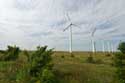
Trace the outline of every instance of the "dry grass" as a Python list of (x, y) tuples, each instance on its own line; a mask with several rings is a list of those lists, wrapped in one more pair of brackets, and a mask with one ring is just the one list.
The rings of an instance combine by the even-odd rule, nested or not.
[[(55, 52), (52, 57), (53, 57), (54, 69), (55, 73), (57, 77), (61, 82), (62, 83), (118, 83), (114, 76), (115, 76), (115, 67), (112, 66), (112, 56), (104, 56), (106, 55), (100, 52), (99, 52), (94, 55), (93, 55), (95, 62), (96, 60), (100, 60), (103, 62), (101, 63), (87, 63), (86, 60), (90, 54), (89, 52), (74, 52), (74, 57), (71, 57), (69, 53), (67, 52)], [(16, 70), (16, 69), (20, 67), (20, 63), (22, 63), (21, 61), (25, 62), (26, 58), (26, 57), (22, 55), (24, 54), (20, 54), (20, 56), (21, 56), (19, 60), (15, 62), (0, 62), (0, 83), (16, 83), (15, 80), (16, 74), (15, 76)], [(62, 57), (63, 56), (65, 57)]]
[[(53, 56), (53, 60), (55, 65), (54, 68), (55, 70), (57, 75), (58, 75), (60, 80), (62, 80), (62, 83), (118, 83), (116, 79), (115, 78), (115, 68), (111, 65), (112, 63), (112, 56), (106, 57), (108, 56), (104, 56), (106, 55), (102, 53), (101, 52), (97, 53), (94, 55), (93, 55), (95, 62), (96, 60), (100, 60), (104, 63), (99, 64), (97, 63), (86, 63), (86, 61), (87, 57), (91, 54), (88, 52), (75, 52), (73, 53), (75, 57), (71, 57), (69, 53), (67, 52), (55, 52), (55, 54)], [(60, 57), (62, 56), (66, 56), (64, 58)]]

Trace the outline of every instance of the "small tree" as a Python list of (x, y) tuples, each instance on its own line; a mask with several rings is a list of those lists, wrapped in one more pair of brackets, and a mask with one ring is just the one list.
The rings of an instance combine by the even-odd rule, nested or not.
[(40, 46), (36, 48), (38, 49), (32, 54), (30, 54), (26, 51), (24, 51), (24, 54), (27, 56), (28, 60), (27, 58), (28, 65), (29, 66), (25, 68), (28, 68), (29, 75), (30, 75), (33, 82), (35, 82), (35, 81), (39, 83), (56, 83), (55, 76), (52, 70), (53, 65), (52, 63), (52, 59), (51, 55), (53, 54), (53, 49), (51, 49), (47, 50), (47, 46), (41, 47)]
[(121, 42), (123, 43), (120, 43), (118, 48), (120, 51), (120, 52), (115, 54), (115, 60), (114, 58), (115, 65), (117, 69), (117, 72), (116, 73), (120, 82), (121, 83), (125, 83), (125, 42)]
[(123, 53), (125, 54), (125, 42), (121, 42), (119, 45), (118, 50), (119, 50)]
[(2, 59), (3, 60), (7, 61), (10, 60), (16, 60), (18, 58), (20, 50), (19, 47), (13, 46), (8, 46), (8, 49), (6, 51), (0, 52), (3, 54)]
[(34, 52), (31, 56), (29, 60), (30, 60), (29, 63), (31, 64), (30, 67), (30, 74), (33, 76), (38, 76), (40, 71), (42, 71), (42, 69), (47, 68), (49, 67), (49, 63), (50, 64), (52, 59), (51, 56), (53, 53), (52, 49), (48, 50), (47, 51), (47, 46), (43, 46), (45, 47), (37, 47), (37, 51)]

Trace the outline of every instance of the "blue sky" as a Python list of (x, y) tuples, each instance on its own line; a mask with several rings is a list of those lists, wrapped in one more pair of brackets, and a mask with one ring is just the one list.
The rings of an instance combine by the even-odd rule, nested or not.
[(5, 50), (7, 45), (16, 45), (20, 46), (23, 50), (24, 48), (29, 49), (34, 49), (38, 45), (48, 45), (50, 49), (51, 48), (55, 48), (55, 50), (66, 50), (67, 52), (69, 45), (69, 31), (63, 32), (63, 30), (69, 23), (70, 22), (66, 19), (66, 15), (67, 11), (73, 23), (80, 26), (80, 28), (74, 27), (73, 28), (73, 50), (77, 50), (82, 51), (91, 50), (91, 37), (90, 32), (92, 32), (93, 28), (97, 28), (94, 38), (96, 42), (96, 46), (97, 50), (102, 50), (102, 41), (106, 42), (105, 43), (105, 48), (107, 51), (107, 42), (110, 42), (115, 50), (116, 50), (117, 46), (121, 39), (123, 42), (125, 39), (125, 0), (0, 0), (0, 48)]

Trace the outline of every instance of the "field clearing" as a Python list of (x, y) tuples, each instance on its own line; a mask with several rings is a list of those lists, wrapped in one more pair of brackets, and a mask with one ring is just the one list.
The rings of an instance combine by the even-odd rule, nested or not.
[[(99, 52), (94, 55), (93, 56), (95, 61), (98, 61), (95, 63), (90, 63), (86, 62), (87, 59), (90, 54), (89, 52), (73, 52), (74, 56), (70, 57), (72, 56), (67, 52), (54, 52), (53, 57), (52, 55), (54, 66), (54, 71), (57, 77), (61, 82), (62, 83), (118, 83), (117, 79), (115, 77), (115, 67), (112, 66), (113, 61), (112, 59), (113, 55), (111, 56), (104, 56), (106, 55), (100, 52)], [(15, 80), (17, 69), (19, 69), (22, 65), (23, 62), (24, 64), (26, 59), (25, 56), (23, 54), (21, 52), (19, 60), (16, 61), (0, 62), (0, 83), (16, 83)]]
[(105, 54), (100, 52), (96, 53), (93, 57), (95, 58), (93, 59), (99, 62), (95, 63), (87, 63), (86, 60), (90, 54), (89, 52), (74, 52), (74, 57), (71, 57), (69, 53), (67, 52), (55, 52), (55, 53), (53, 57), (54, 65), (55, 63), (54, 69), (58, 71), (57, 75), (58, 74), (60, 73), (60, 78), (58, 79), (62, 80), (62, 83), (118, 83), (115, 77), (115, 67), (112, 66), (113, 61), (112, 60), (112, 56), (105, 56)]

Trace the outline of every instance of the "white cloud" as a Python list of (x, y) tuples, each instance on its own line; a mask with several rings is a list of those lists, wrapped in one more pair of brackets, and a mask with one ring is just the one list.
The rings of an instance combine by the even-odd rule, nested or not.
[(96, 31), (95, 37), (96, 41), (98, 41), (102, 36), (108, 40), (115, 40), (115, 36), (119, 35), (120, 37), (116, 38), (120, 40), (120, 39), (124, 40), (125, 38), (121, 35), (125, 34), (125, 23), (124, 25), (125, 17), (125, 1), (123, 0), (115, 0), (117, 1), (111, 0), (0, 0), (0, 28), (0, 32), (1, 42), (2, 48), (9, 44), (16, 44), (22, 47), (23, 48), (27, 48), (32, 49), (37, 45), (39, 44), (44, 45), (48, 45), (51, 47), (56, 47), (57, 50), (63, 50), (68, 49), (68, 35), (69, 35), (68, 31), (64, 32), (61, 31), (67, 26), (69, 22), (67, 21), (65, 17), (65, 13), (67, 12), (69, 13), (73, 23), (77, 24), (81, 27), (80, 29), (76, 27), (73, 28), (74, 50), (79, 50), (81, 49), (88, 50), (90, 49), (86, 47), (91, 44), (89, 44), (90, 38), (90, 33), (93, 27), (100, 29)]

